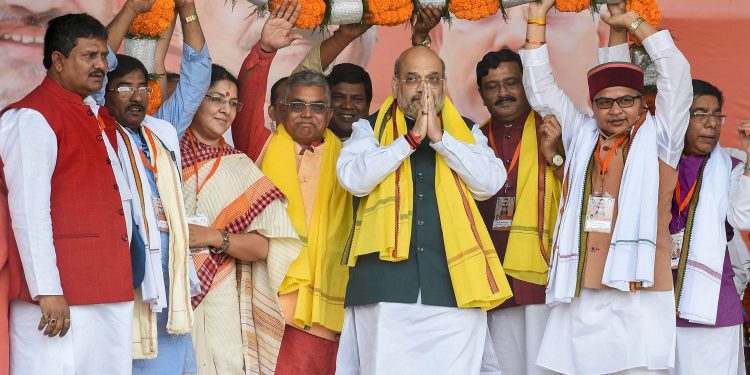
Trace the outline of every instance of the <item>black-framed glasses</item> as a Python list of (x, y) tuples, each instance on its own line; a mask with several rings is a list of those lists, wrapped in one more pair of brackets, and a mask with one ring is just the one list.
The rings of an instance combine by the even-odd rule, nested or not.
[(423, 81), (427, 83), (432, 87), (437, 87), (437, 85), (441, 83), (444, 79), (444, 78), (436, 74), (425, 77), (421, 77), (414, 75), (409, 75), (405, 78), (400, 80), (404, 85), (405, 87), (410, 88), (415, 88)]
[(112, 92), (116, 92), (117, 94), (129, 96), (136, 92), (142, 94), (149, 94), (154, 90), (149, 87), (135, 87), (121, 86), (114, 88), (108, 89), (105, 91)]
[(223, 96), (217, 95), (205, 95), (211, 104), (218, 106), (222, 106), (227, 103), (232, 109), (236, 109), (237, 111), (241, 111), (243, 107), (243, 103), (237, 99), (233, 99), (225, 100)]
[(316, 114), (320, 114), (324, 113), (327, 108), (328, 110), (328, 105), (322, 102), (316, 102), (308, 103), (300, 101), (292, 101), (285, 104), (289, 111), (293, 113), (300, 113), (304, 112), (308, 107), (311, 112)]
[(637, 96), (626, 95), (616, 98), (612, 98), (602, 97), (594, 99), (594, 103), (598, 109), (610, 109), (616, 101), (620, 108), (625, 108), (632, 107), (637, 99), (643, 97), (639, 95)]
[(691, 113), (691, 117), (695, 119), (700, 123), (704, 124), (708, 122), (711, 117), (718, 122), (721, 126), (725, 123), (727, 116), (720, 112), (716, 112), (712, 113), (698, 110)]

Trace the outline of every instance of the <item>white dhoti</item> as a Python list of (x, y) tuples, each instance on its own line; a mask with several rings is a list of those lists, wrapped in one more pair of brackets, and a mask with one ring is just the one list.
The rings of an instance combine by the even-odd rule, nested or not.
[(488, 313), (488, 326), (494, 349), (501, 371), (505, 374), (524, 374), (528, 375), (545, 374), (554, 373), (536, 365), (536, 361), (548, 318), (550, 309), (547, 305), (529, 305), (495, 310)]
[(424, 305), (419, 302), (412, 304), (390, 303), (380, 303), (346, 308), (345, 319), (337, 357), (336, 374), (345, 375), (397, 374), (401, 375), (480, 374), (487, 330), (486, 321), (486, 313), (480, 309), (463, 309)]
[(578, 375), (622, 373), (667, 373), (674, 365), (676, 317), (673, 291), (640, 291), (632, 293), (609, 289), (605, 290), (582, 289), (579, 298), (574, 298), (571, 303), (558, 304), (551, 308), (536, 364), (559, 373)]
[(745, 375), (744, 352), (742, 334), (742, 324), (728, 327), (677, 327), (676, 362), (672, 374), (679, 375), (687, 375), (691, 374), (702, 375), (708, 374), (719, 375)]
[(38, 305), (20, 301), (12, 301), (10, 308), (10, 342), (11, 348), (10, 367), (12, 375), (104, 375), (131, 375), (132, 355), (131, 338), (132, 334), (133, 302), (113, 303), (70, 307), (71, 328), (64, 337), (47, 337), (37, 330), (42, 313)]

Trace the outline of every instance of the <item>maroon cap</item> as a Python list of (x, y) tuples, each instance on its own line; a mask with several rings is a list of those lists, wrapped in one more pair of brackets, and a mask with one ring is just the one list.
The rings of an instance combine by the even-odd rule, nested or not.
[(612, 62), (599, 65), (588, 72), (588, 82), (590, 99), (593, 100), (594, 96), (602, 90), (607, 88), (620, 86), (631, 88), (637, 91), (641, 94), (645, 92), (644, 83), (644, 71), (637, 65), (629, 63), (617, 62)]

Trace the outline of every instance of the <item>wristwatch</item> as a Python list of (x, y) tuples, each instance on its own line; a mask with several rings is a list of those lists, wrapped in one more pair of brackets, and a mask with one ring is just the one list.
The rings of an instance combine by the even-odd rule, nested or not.
[(416, 46), (420, 45), (429, 48), (431, 44), (431, 39), (428, 33), (426, 36), (425, 34), (425, 39), (420, 43), (415, 43), (414, 39), (414, 35), (412, 35), (412, 46)]
[(198, 15), (194, 14), (184, 18), (185, 24), (190, 23), (196, 20)]
[(641, 17), (639, 17), (628, 26), (631, 32), (635, 33), (635, 32), (640, 25), (645, 22), (645, 19)]
[(558, 154), (556, 154), (552, 159), (550, 166), (552, 169), (556, 169), (563, 165), (564, 163), (564, 159), (562, 155)]
[(226, 252), (229, 246), (230, 241), (229, 238), (229, 233), (225, 231), (221, 231), (222, 237), (222, 243), (221, 247), (217, 248), (211, 247), (209, 249), (211, 253), (216, 254), (222, 254)]

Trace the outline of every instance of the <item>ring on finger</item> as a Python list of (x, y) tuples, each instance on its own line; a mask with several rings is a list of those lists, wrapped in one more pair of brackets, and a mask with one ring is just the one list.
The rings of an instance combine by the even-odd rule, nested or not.
[(50, 325), (51, 324), (55, 324), (57, 320), (56, 318), (53, 318), (49, 320)]
[(64, 320), (64, 324), (65, 323), (67, 324), (71, 322), (71, 319), (69, 318), (65, 318)]
[(50, 314), (44, 313), (42, 315), (42, 320), (44, 321), (48, 321), (50, 317)]

